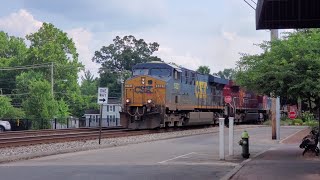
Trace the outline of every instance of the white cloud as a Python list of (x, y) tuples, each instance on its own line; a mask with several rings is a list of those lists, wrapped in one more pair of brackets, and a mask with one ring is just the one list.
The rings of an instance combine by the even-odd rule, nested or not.
[(223, 31), (222, 34), (224, 38), (231, 41), (235, 40), (236, 36), (237, 36), (237, 34), (233, 32), (229, 32)]
[(0, 18), (0, 30), (7, 32), (16, 36), (20, 36), (23, 37), (27, 34), (37, 31), (42, 25), (42, 22), (35, 19), (32, 14), (27, 11), (23, 9), (21, 9), (17, 12), (13, 13), (8, 16)]
[[(85, 69), (88, 70), (89, 70), (96, 76), (98, 76), (98, 72), (100, 65), (96, 64), (97, 63), (92, 62), (91, 58), (93, 57), (93, 51), (91, 47), (93, 40), (93, 34), (89, 31), (83, 28), (74, 28), (76, 29), (67, 30), (68, 35), (72, 38), (76, 46), (77, 50), (79, 53), (79, 61), (83, 63), (85, 65)], [(83, 72), (80, 74), (83, 75)]]
[(162, 59), (164, 61), (170, 63), (168, 62), (173, 62), (176, 64), (189, 69), (195, 70), (200, 66), (204, 64), (201, 64), (201, 60), (197, 57), (192, 55), (188, 52), (187, 52), (184, 54), (176, 54), (174, 50), (172, 48), (166, 47), (160, 47), (158, 52), (155, 53), (155, 56), (156, 55)]

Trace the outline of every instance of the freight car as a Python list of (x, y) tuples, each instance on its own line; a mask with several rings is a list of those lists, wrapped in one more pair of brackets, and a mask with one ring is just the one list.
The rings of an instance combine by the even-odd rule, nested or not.
[(132, 70), (132, 77), (126, 80), (124, 90), (124, 102), (123, 109), (121, 113), (121, 122), (122, 126), (133, 129), (150, 129), (164, 127), (181, 126), (215, 124), (218, 118), (233, 112), (240, 115), (240, 121), (245, 119), (247, 111), (246, 106), (242, 106), (238, 111), (235, 110), (238, 103), (227, 105), (224, 102), (224, 96), (230, 94), (235, 101), (239, 93), (235, 93), (236, 88), (231, 81), (212, 75), (206, 75), (184, 68), (176, 66), (172, 64), (161, 62), (151, 62), (149, 63), (141, 63), (134, 66)]

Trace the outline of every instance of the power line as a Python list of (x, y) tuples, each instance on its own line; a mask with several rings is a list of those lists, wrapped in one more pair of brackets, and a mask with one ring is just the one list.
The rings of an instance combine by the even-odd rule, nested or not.
[[(256, 10), (250, 3), (245, 0), (243, 1), (246, 2), (252, 9)], [(253, 2), (256, 4), (255, 2), (251, 0)]]
[(0, 68), (0, 71), (4, 71), (17, 70), (31, 69), (44, 67), (48, 67), (52, 64), (50, 63), (46, 63), (42, 64), (36, 64), (30, 65), (20, 66), (8, 67)]

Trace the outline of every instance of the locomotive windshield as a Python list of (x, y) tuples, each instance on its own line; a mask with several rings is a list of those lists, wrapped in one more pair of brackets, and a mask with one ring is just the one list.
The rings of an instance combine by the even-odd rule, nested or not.
[(148, 75), (149, 73), (149, 69), (135, 69), (133, 70), (133, 74), (134, 76), (139, 75)]
[(153, 68), (155, 69), (151, 69), (150, 74), (150, 75), (154, 76), (158, 76), (169, 77), (171, 74), (171, 70), (166, 68)]

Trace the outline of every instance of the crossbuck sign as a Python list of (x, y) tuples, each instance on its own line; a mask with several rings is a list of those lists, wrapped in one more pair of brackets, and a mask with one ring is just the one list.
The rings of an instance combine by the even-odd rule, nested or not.
[(98, 89), (98, 93), (97, 102), (99, 104), (107, 104), (108, 100), (108, 88), (103, 87), (99, 87)]

